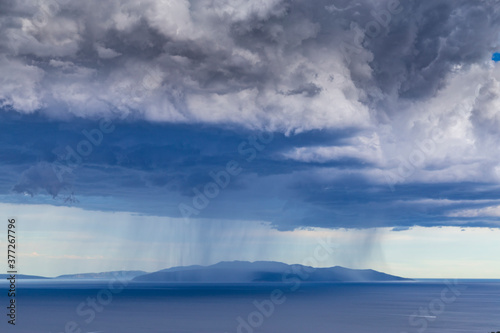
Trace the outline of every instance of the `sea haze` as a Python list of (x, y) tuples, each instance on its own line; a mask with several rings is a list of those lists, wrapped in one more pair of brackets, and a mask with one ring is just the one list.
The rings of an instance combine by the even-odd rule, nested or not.
[[(107, 281), (43, 280), (19, 280), (18, 285), (18, 314), (16, 332), (67, 332), (97, 332), (121, 332), (221, 333), (244, 332), (277, 333), (334, 332), (341, 333), (364, 332), (382, 333), (421, 332), (490, 332), (500, 330), (500, 280), (415, 281), (393, 282), (312, 283), (303, 282), (298, 285), (283, 283), (169, 283), (122, 281), (126, 286), (120, 292), (116, 287), (111, 299), (105, 298), (110, 285)], [(99, 294), (104, 304), (94, 311), (85, 303), (90, 299), (97, 299)], [(0, 293), (7, 293), (7, 284), (4, 280), (0, 285)], [(0, 325), (2, 333), (7, 331), (7, 322), (4, 318)]]

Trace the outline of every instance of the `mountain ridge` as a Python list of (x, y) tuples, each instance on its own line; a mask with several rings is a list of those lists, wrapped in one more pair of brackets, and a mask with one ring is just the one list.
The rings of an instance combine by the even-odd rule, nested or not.
[[(389, 281), (411, 281), (413, 280), (381, 272), (371, 269), (352, 269), (338, 266), (319, 268), (297, 264), (290, 264), (274, 261), (258, 261), (252, 262), (235, 260), (237, 261), (222, 261), (212, 265), (202, 266), (203, 265), (176, 266), (149, 273), (141, 270), (117, 271), (111, 271), (96, 273), (89, 273), (67, 274), (54, 277), (49, 277), (25, 275), (16, 275), (16, 279), (76, 280), (108, 280), (115, 279), (128, 280), (136, 282), (191, 282), (206, 283), (228, 282), (232, 283), (271, 282), (287, 282), (299, 280), (306, 282), (366, 282)], [(0, 274), (1, 279), (9, 278), (7, 274)]]
[(131, 280), (141, 282), (258, 282), (285, 282), (292, 279), (299, 279), (306, 282), (360, 282), (383, 281), (409, 281), (409, 279), (380, 272), (370, 269), (351, 269), (339, 266), (323, 268), (315, 268), (298, 264), (291, 265), (279, 262), (271, 261), (257, 261), (253, 262), (243, 261), (223, 261), (212, 265), (204, 266), (197, 265), (173, 267), (138, 276)]
[(115, 278), (126, 279), (132, 279), (136, 277), (141, 275), (148, 274), (147, 272), (139, 270), (132, 270), (128, 271), (124, 270), (122, 271), (111, 271), (95, 273), (89, 273), (69, 274), (61, 275), (54, 278), (55, 279), (111, 279)]

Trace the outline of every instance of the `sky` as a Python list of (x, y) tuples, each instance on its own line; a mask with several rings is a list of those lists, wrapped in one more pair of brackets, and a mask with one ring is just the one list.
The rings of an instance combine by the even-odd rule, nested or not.
[(321, 267), (339, 265), (355, 268), (371, 268), (406, 277), (500, 278), (500, 260), (492, 256), (499, 251), (500, 203), (500, 57), (500, 9), (494, 0), (378, 1), (232, 0), (199, 0), (92, 1), (46, 0), (0, 2), (0, 209), (3, 220), (14, 216), (19, 222), (20, 271), (27, 274), (56, 275), (82, 272), (127, 269), (155, 270), (185, 264), (212, 264), (222, 260), (273, 260), (300, 264), (325, 236), (334, 240), (339, 248)]

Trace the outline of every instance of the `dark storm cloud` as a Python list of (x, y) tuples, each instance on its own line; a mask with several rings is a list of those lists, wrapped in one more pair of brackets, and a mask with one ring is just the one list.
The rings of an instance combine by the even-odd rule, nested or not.
[[(137, 116), (156, 121), (238, 123), (248, 127), (272, 128), (282, 130), (325, 128), (343, 126), (365, 126), (369, 120), (365, 108), (380, 105), (390, 107), (400, 99), (425, 99), (435, 94), (456, 66), (467, 66), (487, 58), (498, 44), (497, 27), (499, 13), (494, 1), (443, 1), (362, 1), (353, 5), (348, 2), (308, 1), (276, 1), (228, 4), (216, 0), (210, 7), (201, 1), (87, 2), (83, 3), (49, 0), (35, 4), (16, 2), (6, 3), (0, 23), (5, 33), (0, 40), (3, 69), (9, 77), (0, 92), (4, 105), (26, 113), (38, 110), (60, 117), (70, 113), (92, 118), (99, 112)], [(332, 109), (327, 95), (336, 95), (337, 107)], [(318, 104), (313, 108), (306, 107), (311, 98)], [(286, 119), (293, 113), (301, 122)], [(314, 121), (317, 117), (325, 118), (321, 124)], [(347, 107), (358, 112), (344, 112)], [(24, 85), (24, 90), (11, 88)], [(330, 109), (326, 114), (321, 108)]]
[[(0, 47), (1, 165), (0, 189), (24, 202), (27, 197), (45, 202), (44, 194), (57, 198), (71, 198), (70, 203), (96, 209), (129, 210), (149, 214), (179, 216), (178, 203), (191, 201), (194, 188), (201, 188), (212, 180), (208, 172), (222, 170), (229, 160), (237, 160), (244, 171), (201, 213), (200, 217), (270, 220), (279, 230), (303, 226), (340, 227), (432, 225), (498, 225), (497, 188), (500, 178), (498, 115), (500, 71), (491, 58), (499, 48), (499, 7), (495, 1), (346, 1), (210, 1), (85, 1), (47, 0), (34, 3), (7, 1), (0, 3)], [(115, 127), (61, 178), (50, 173), (67, 158), (67, 146), (76, 151), (80, 142), (87, 139), (81, 131), (99, 129), (99, 119), (111, 120)], [(238, 148), (253, 136), (273, 133), (273, 139), (249, 161), (249, 150)], [(73, 202), (73, 191), (80, 202)]]
[[(498, 42), (497, 24), (500, 14), (494, 2), (488, 1), (402, 1), (401, 5), (402, 13), (392, 16), (389, 20), (382, 16), (378, 19), (382, 22), (388, 21), (387, 28), (381, 27), (379, 36), (372, 38), (368, 35), (364, 42), (364, 46), (373, 53), (373, 59), (370, 63), (373, 73), (374, 85), (389, 97), (394, 92), (402, 98), (423, 99), (436, 94), (439, 88), (446, 82), (447, 76), (455, 66), (467, 66), (489, 58)], [(360, 17), (356, 20), (361, 26), (377, 13), (377, 8), (360, 8)]]
[[(305, 148), (320, 145), (343, 147), (345, 141), (360, 134), (355, 131), (329, 132), (309, 132), (288, 137), (275, 133), (272, 141), (251, 161), (245, 160), (249, 155), (238, 153), (238, 146), (257, 133), (239, 128), (232, 128), (167, 125), (153, 125), (146, 123), (115, 122), (116, 130), (104, 137), (100, 145), (59, 181), (53, 168), (58, 152), (67, 146), (76, 147), (85, 137), (81, 131), (97, 128), (99, 123), (86, 121), (40, 123), (35, 115), (16, 120), (11, 117), (2, 116), (3, 142), (8, 143), (0, 148), (1, 156), (10, 156), (12, 149), (23, 147), (25, 159), (12, 159), (3, 164), (3, 173), (11, 176), (2, 179), (0, 186), (5, 194), (11, 191), (18, 194), (11, 197), (14, 202), (26, 202), (25, 193), (31, 197), (31, 202), (47, 203), (44, 194), (54, 197), (50, 203), (58, 205), (68, 204), (89, 209), (129, 211), (145, 214), (182, 217), (179, 207), (180, 203), (190, 204), (195, 194), (194, 187), (202, 191), (206, 184), (213, 181), (209, 173), (222, 171), (229, 160), (237, 160), (243, 169), (198, 217), (220, 219), (260, 220), (269, 222), (282, 231), (304, 226), (327, 227), (348, 227), (464, 225), (496, 226), (496, 218), (490, 216), (460, 217), (457, 211), (482, 209), (499, 204), (499, 188), (491, 184), (460, 183), (456, 184), (414, 184), (398, 185), (393, 192), (388, 185), (374, 182), (363, 174), (374, 167), (359, 160), (339, 160), (326, 163), (308, 163), (283, 158), (283, 153), (294, 147)], [(35, 144), (36, 139), (28, 133), (46, 133), (43, 140)]]

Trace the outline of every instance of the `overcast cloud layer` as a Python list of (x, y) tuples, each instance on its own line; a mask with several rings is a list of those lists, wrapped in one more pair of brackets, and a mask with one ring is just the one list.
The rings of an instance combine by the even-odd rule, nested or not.
[[(499, 226), (500, 208), (500, 95), (500, 65), (492, 61), (492, 54), (500, 50), (500, 8), (497, 1), (291, 1), (87, 1), (52, 0), (46, 1), (3, 1), (0, 5), (0, 103), (1, 107), (0, 188), (7, 202), (40, 202), (180, 217), (179, 203), (191, 205), (194, 194), (212, 180), (209, 173), (224, 169), (229, 161), (236, 160), (242, 170), (212, 201), (191, 217), (258, 220), (269, 221), (281, 229), (309, 226), (335, 227), (464, 225)], [(61, 177), (55, 174), (54, 163), (68, 165), (67, 146), (76, 151), (84, 130), (98, 129), (101, 118), (111, 121), (114, 127), (91, 152)], [(268, 139), (255, 143), (258, 134)]]

